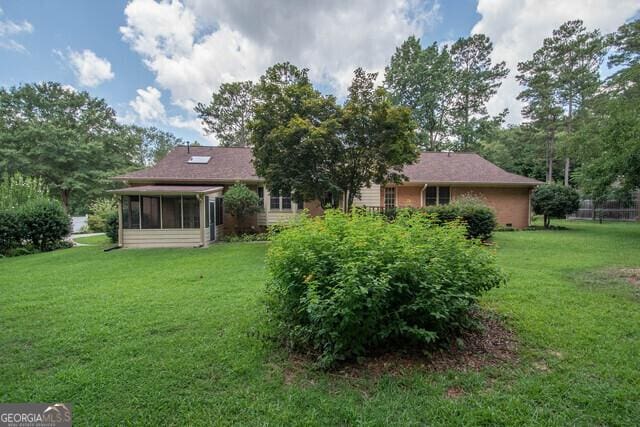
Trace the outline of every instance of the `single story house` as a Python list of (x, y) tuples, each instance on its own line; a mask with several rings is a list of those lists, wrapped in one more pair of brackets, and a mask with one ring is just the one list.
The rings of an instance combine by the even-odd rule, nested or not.
[[(242, 182), (255, 191), (261, 200), (262, 210), (247, 220), (248, 226), (258, 229), (286, 221), (303, 209), (307, 209), (311, 215), (321, 214), (322, 208), (317, 201), (296, 200), (295, 195), (270, 193), (262, 178), (258, 177), (253, 166), (251, 148), (209, 147), (201, 146), (191, 147), (181, 146), (176, 148), (154, 166), (112, 178), (126, 184), (125, 188), (111, 191), (119, 197), (119, 245), (126, 247), (183, 247), (207, 246), (209, 242), (218, 240), (236, 225), (233, 217), (224, 211), (224, 191), (236, 182)], [(408, 180), (400, 185), (375, 185), (362, 189), (360, 197), (354, 201), (354, 205), (377, 209), (386, 209), (400, 207), (419, 207), (437, 204), (445, 204), (465, 194), (473, 194), (482, 198), (496, 211), (498, 222), (502, 225), (517, 228), (528, 227), (531, 219), (531, 191), (542, 182), (507, 172), (476, 154), (464, 153), (429, 153), (421, 153), (417, 162), (403, 168)]]

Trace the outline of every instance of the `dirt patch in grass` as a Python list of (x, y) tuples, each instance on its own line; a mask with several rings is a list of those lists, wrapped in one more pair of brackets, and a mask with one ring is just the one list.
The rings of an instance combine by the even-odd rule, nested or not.
[(461, 397), (464, 395), (464, 391), (462, 388), (458, 387), (450, 387), (452, 388), (448, 388), (444, 396), (450, 399), (456, 399)]
[(616, 270), (620, 278), (625, 279), (628, 283), (637, 287), (640, 287), (640, 268), (622, 268)]
[[(488, 366), (496, 366), (507, 363), (515, 363), (517, 359), (517, 340), (512, 330), (507, 327), (503, 319), (494, 313), (486, 312), (479, 312), (474, 315), (478, 321), (479, 327), (476, 329), (464, 331), (459, 338), (452, 340), (450, 344), (443, 348), (429, 351), (415, 351), (387, 352), (379, 355), (363, 358), (357, 362), (347, 363), (330, 372), (331, 376), (346, 378), (376, 378), (386, 375), (399, 376), (411, 371), (441, 372), (449, 370), (466, 371), (477, 371)], [(286, 382), (291, 383), (293, 378), (301, 374), (313, 364), (310, 358), (298, 355), (293, 355), (289, 358), (290, 366), (285, 371)]]
[(611, 293), (630, 296), (636, 299), (640, 299), (640, 267), (620, 267), (588, 272), (580, 275), (577, 278), (580, 283), (590, 288)]

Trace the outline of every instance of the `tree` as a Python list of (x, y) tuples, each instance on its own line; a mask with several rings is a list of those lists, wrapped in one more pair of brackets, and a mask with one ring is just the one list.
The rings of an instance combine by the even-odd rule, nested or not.
[(142, 127), (134, 125), (125, 125), (120, 127), (119, 133), (119, 137), (126, 141), (126, 145), (134, 146), (135, 150), (129, 154), (134, 156), (130, 159), (132, 164), (137, 167), (147, 167), (153, 165), (163, 158), (174, 148), (179, 145), (184, 145), (185, 141), (169, 132), (163, 131), (155, 127)]
[(225, 210), (237, 219), (237, 225), (241, 225), (244, 219), (250, 215), (257, 212), (260, 207), (260, 201), (258, 196), (255, 191), (250, 190), (245, 184), (240, 183), (236, 183), (227, 190), (224, 195)]
[[(588, 32), (581, 20), (567, 21), (553, 32), (553, 36), (545, 41), (545, 48), (551, 51), (552, 59), (552, 66), (555, 71), (558, 100), (564, 112), (564, 126), (567, 137), (570, 142), (573, 135), (576, 115), (584, 104), (594, 95), (600, 86), (599, 69), (606, 52), (604, 40), (598, 30)], [(564, 173), (564, 185), (568, 187), (571, 164), (568, 152), (565, 156)], [(565, 151), (569, 151), (568, 147)]]
[(546, 163), (546, 181), (550, 183), (553, 179), (553, 168), (555, 156), (556, 136), (562, 111), (558, 98), (552, 52), (546, 45), (534, 52), (532, 59), (518, 64), (519, 74), (515, 77), (524, 88), (516, 99), (527, 102), (522, 110), (523, 116), (529, 120), (529, 130), (543, 135)]
[(12, 174), (16, 172), (43, 179), (52, 194), (57, 194), (68, 211), (74, 194), (79, 199), (97, 195), (110, 185), (109, 178), (131, 166), (136, 149), (130, 140), (121, 138), (114, 110), (108, 106), (103, 99), (93, 98), (86, 92), (78, 92), (64, 88), (58, 83), (47, 82), (0, 89), (0, 172)]
[(254, 117), (250, 123), (251, 144), (253, 149), (254, 163), (257, 174), (265, 179), (271, 192), (295, 192), (305, 200), (319, 199), (323, 205), (336, 202), (335, 195), (340, 191), (334, 180), (337, 163), (342, 152), (342, 147), (337, 136), (339, 124), (339, 109), (333, 96), (324, 96), (314, 89), (308, 77), (308, 70), (300, 69), (289, 63), (280, 63), (268, 68), (256, 86), (257, 100)]
[(456, 72), (456, 89), (453, 101), (453, 124), (452, 135), (457, 139), (454, 148), (460, 151), (477, 150), (479, 141), (502, 123), (507, 110), (495, 117), (490, 117), (487, 111), (487, 103), (496, 92), (509, 72), (504, 62), (493, 64), (491, 60), (493, 46), (489, 38), (483, 34), (476, 34), (470, 37), (458, 39), (452, 46), (450, 52)]
[(223, 83), (220, 87), (219, 91), (212, 94), (212, 99), (208, 105), (200, 103), (194, 108), (202, 121), (205, 131), (216, 136), (221, 146), (229, 147), (234, 146), (244, 147), (248, 145), (250, 141), (249, 128), (248, 124), (253, 116), (254, 106), (254, 84), (250, 81), (242, 81), (244, 82)]
[(397, 48), (385, 70), (385, 84), (394, 102), (410, 108), (418, 128), (418, 142), (421, 148), (430, 151), (439, 151), (444, 148), (449, 136), (451, 135), (453, 107), (452, 102), (456, 88), (456, 77), (454, 62), (446, 46), (441, 48), (435, 43), (423, 49), (418, 38), (411, 35), (401, 46)]
[[(512, 125), (506, 128), (498, 128), (483, 137), (478, 152), (485, 158), (493, 163), (510, 172), (544, 181), (546, 179), (547, 169), (545, 154), (544, 133), (538, 131), (530, 125), (525, 124), (516, 126)], [(562, 175), (558, 175), (558, 169), (554, 169), (554, 179), (561, 179)]]
[(602, 200), (614, 191), (620, 194), (624, 194), (640, 187), (640, 110), (640, 20), (635, 20), (621, 26), (616, 33), (608, 37), (613, 50), (610, 56), (609, 67), (619, 67), (616, 72), (607, 79), (604, 90), (587, 104), (588, 120), (583, 120), (577, 134), (577, 143), (574, 151), (581, 164), (575, 174), (583, 190), (595, 200)]
[(532, 201), (532, 205), (535, 213), (544, 215), (544, 227), (549, 228), (551, 218), (563, 218), (576, 211), (579, 207), (580, 198), (578, 192), (573, 188), (551, 183), (553, 184), (545, 184), (537, 187), (533, 194)]
[(392, 182), (401, 183), (405, 178), (401, 171), (405, 165), (414, 162), (418, 156), (414, 133), (415, 125), (411, 118), (411, 112), (408, 108), (393, 105), (388, 94), (384, 88), (375, 88), (376, 73), (367, 73), (359, 67), (354, 73), (354, 78), (350, 87), (348, 96), (340, 115), (340, 127), (341, 153), (335, 182), (345, 196), (345, 207), (349, 209), (355, 197), (359, 196), (361, 188), (376, 183)]
[(377, 183), (402, 180), (401, 167), (417, 158), (417, 148), (414, 141), (414, 125), (408, 108), (393, 106), (385, 89), (373, 87), (376, 76), (357, 69), (344, 108), (339, 107), (333, 97), (321, 95), (309, 82), (306, 72), (286, 63), (273, 66), (261, 78), (256, 91), (259, 101), (256, 107), (255, 117), (251, 124), (254, 158), (257, 174), (264, 177), (271, 191), (293, 192), (306, 200), (319, 199), (325, 206), (328, 202), (336, 206), (338, 193), (344, 197), (344, 206), (348, 209), (362, 187)]

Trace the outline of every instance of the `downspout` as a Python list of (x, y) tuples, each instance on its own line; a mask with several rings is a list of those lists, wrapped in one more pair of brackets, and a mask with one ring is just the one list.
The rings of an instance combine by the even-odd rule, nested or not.
[(424, 193), (426, 189), (428, 186), (428, 184), (424, 184), (423, 188), (421, 190), (421, 195), (420, 206), (421, 208), (424, 207), (424, 202), (425, 198), (424, 197)]

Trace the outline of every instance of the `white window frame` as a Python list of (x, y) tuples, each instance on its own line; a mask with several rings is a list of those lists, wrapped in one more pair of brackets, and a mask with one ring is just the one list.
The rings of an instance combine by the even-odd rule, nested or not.
[(433, 206), (433, 205), (429, 205), (426, 203), (427, 193), (428, 188), (436, 188), (436, 203), (435, 205), (440, 205), (440, 188), (443, 187), (449, 188), (449, 202), (447, 203), (451, 203), (451, 186), (428, 186), (424, 188), (423, 199), (423, 206)]
[(390, 186), (388, 187), (384, 187), (383, 202), (383, 208), (385, 209), (389, 208), (387, 206), (387, 190), (393, 190), (394, 195), (393, 199), (394, 199), (392, 208), (397, 208), (398, 204), (397, 200), (398, 196), (398, 194), (397, 187), (393, 186), (394, 187)]

